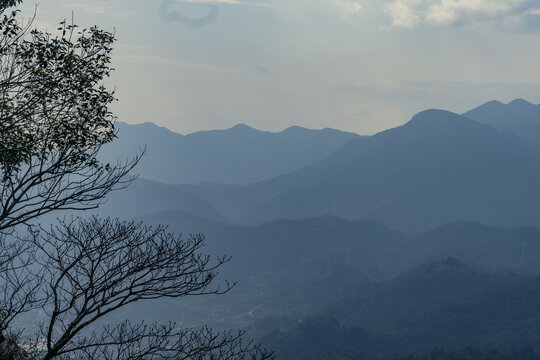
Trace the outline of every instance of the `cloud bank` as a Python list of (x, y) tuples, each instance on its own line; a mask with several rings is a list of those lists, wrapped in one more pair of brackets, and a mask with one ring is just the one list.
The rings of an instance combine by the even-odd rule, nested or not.
[(383, 5), (383, 11), (391, 18), (391, 27), (412, 28), (420, 25), (441, 26), (462, 26), (469, 25), (495, 27), (513, 30), (522, 30), (533, 22), (540, 23), (540, 5), (539, 1), (523, 0), (392, 0)]

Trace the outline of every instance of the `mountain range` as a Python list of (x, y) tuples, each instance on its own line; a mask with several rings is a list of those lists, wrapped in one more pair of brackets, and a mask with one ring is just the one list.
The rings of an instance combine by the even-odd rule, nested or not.
[(516, 99), (507, 104), (497, 101), (491, 101), (465, 113), (463, 115), (479, 122), (487, 124), (494, 127), (502, 132), (514, 134), (524, 140), (525, 143), (538, 154), (540, 154), (540, 105), (536, 105), (521, 99)]
[[(136, 219), (149, 224), (167, 224), (175, 234), (205, 233), (207, 246), (202, 250), (213, 258), (225, 254), (233, 257), (221, 270), (218, 282), (226, 279), (239, 282), (227, 296), (165, 300), (151, 308), (141, 305), (117, 314), (119, 319), (176, 321), (186, 327), (208, 324), (216, 328), (248, 328), (249, 334), (276, 350), (281, 359), (374, 359), (412, 352), (426, 352), (438, 346), (451, 351), (463, 349), (472, 344), (493, 356), (492, 347), (509, 352), (527, 344), (539, 349), (540, 244), (540, 152), (534, 147), (537, 106), (518, 99), (507, 104), (489, 102), (462, 115), (437, 109), (422, 111), (404, 125), (367, 137), (338, 132), (341, 143), (329, 141), (328, 130), (314, 131), (327, 149), (314, 157), (300, 156), (308, 147), (289, 149), (299, 161), (264, 172), (266, 158), (260, 154), (248, 161), (216, 156), (231, 142), (246, 144), (261, 132), (242, 126), (210, 134), (221, 136), (207, 162), (195, 150), (179, 161), (178, 150), (185, 137), (148, 124), (133, 127), (120, 124), (119, 137), (126, 136), (124, 154), (128, 155), (132, 146), (145, 143), (143, 128), (150, 128), (149, 162), (140, 167), (141, 177), (126, 190), (112, 193), (100, 214)], [(188, 161), (209, 169), (192, 172), (199, 180), (175, 181)], [(232, 178), (222, 181), (236, 165), (257, 176), (247, 181)], [(202, 146), (213, 138), (204, 132), (197, 143)], [(274, 139), (283, 139), (283, 133), (264, 133)], [(275, 149), (278, 160), (288, 157)], [(240, 145), (237, 155), (250, 150)], [(109, 147), (111, 157), (119, 151)], [(301, 135), (311, 131), (297, 129)], [(254, 154), (261, 150), (254, 145)]]
[[(296, 169), (249, 184), (226, 184), (213, 182), (165, 185), (143, 179), (122, 194), (112, 194), (110, 204), (102, 210), (108, 214), (127, 214), (137, 216), (159, 211), (180, 210), (228, 223), (257, 224), (281, 218), (296, 219), (329, 215), (353, 219), (373, 220), (400, 231), (413, 232), (421, 231), (450, 222), (471, 221), (503, 226), (540, 225), (540, 154), (531, 145), (535, 132), (526, 132), (530, 140), (502, 128), (520, 128), (522, 122), (534, 126), (538, 107), (521, 99), (506, 104), (490, 102), (463, 115), (441, 110), (427, 110), (416, 115), (404, 125), (365, 138), (331, 130), (312, 131), (296, 128), (279, 133), (264, 133), (242, 126), (230, 130), (195, 134), (194, 138), (206, 138), (205, 143), (214, 137), (222, 139), (209, 147), (236, 141), (237, 135), (247, 143), (255, 136), (284, 139), (288, 133), (312, 134), (322, 143), (327, 143), (325, 153), (296, 163)], [(163, 129), (156, 129), (167, 134), (159, 142), (171, 177), (182, 170), (177, 150), (168, 139), (184, 139)], [(237, 157), (253, 156), (252, 165), (272, 167), (265, 157), (241, 147), (236, 147)], [(230, 164), (222, 158), (206, 154), (208, 161), (196, 157), (189, 161), (211, 170), (216, 162)], [(141, 166), (141, 178), (151, 178), (152, 168), (144, 167), (160, 162), (150, 158), (149, 164)], [(134, 135), (123, 142), (133, 144), (143, 139)], [(252, 172), (253, 166), (235, 164), (228, 167), (240, 166)], [(320, 140), (326, 134), (333, 134), (335, 140)], [(289, 154), (303, 153), (284, 145)], [(284, 153), (276, 152), (276, 159), (283, 159)], [(129, 204), (126, 212), (122, 211), (123, 204)], [(148, 124), (140, 126), (155, 128)], [(332, 146), (338, 150), (330, 152)]]
[(277, 133), (257, 130), (246, 125), (240, 124), (226, 130), (201, 131), (186, 135), (179, 134), (150, 123), (131, 125), (119, 122), (117, 126), (117, 139), (104, 147), (102, 156), (105, 161), (114, 162), (118, 159), (130, 158), (146, 148), (146, 152), (135, 170), (147, 179), (170, 184), (194, 184), (202, 182), (212, 182), (224, 184), (247, 184), (283, 174), (297, 169), (317, 161), (329, 155), (358, 135), (333, 129), (312, 130), (294, 126)]

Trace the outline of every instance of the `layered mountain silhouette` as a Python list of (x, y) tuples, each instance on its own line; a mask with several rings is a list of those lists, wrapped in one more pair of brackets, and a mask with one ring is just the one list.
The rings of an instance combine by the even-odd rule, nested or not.
[(291, 173), (243, 187), (226, 187), (215, 185), (202, 185), (187, 189), (206, 201), (231, 221), (245, 223), (259, 223), (281, 218), (303, 218), (326, 215), (374, 220), (396, 229), (407, 231), (419, 231), (449, 222), (467, 220), (500, 225), (540, 224), (540, 160), (519, 138), (460, 115), (440, 110), (429, 110), (420, 113), (405, 125), (365, 138), (354, 139), (326, 159)]
[[(341, 283), (344, 289), (352, 277), (358, 280), (383, 280), (392, 278), (404, 270), (422, 263), (453, 258), (486, 270), (495, 271), (509, 271), (527, 274), (540, 274), (540, 231), (531, 227), (510, 228), (489, 226), (472, 222), (459, 222), (443, 225), (422, 233), (410, 235), (395, 231), (375, 222), (359, 220), (350, 220), (329, 216), (295, 220), (277, 220), (254, 226), (229, 225), (212, 221), (180, 211), (168, 211), (141, 217), (147, 223), (168, 224), (171, 230), (178, 233), (203, 233), (207, 236), (208, 251), (216, 255), (227, 253), (235, 259), (227, 268), (235, 278), (272, 275), (278, 283), (285, 284), (292, 281), (305, 286), (313, 282), (320, 282), (326, 279), (330, 283)], [(353, 274), (350, 279), (343, 276), (346, 272)], [(342, 277), (338, 282), (336, 277)]]
[(171, 185), (141, 178), (137, 179), (126, 189), (111, 192), (108, 197), (106, 202), (99, 207), (99, 214), (103, 216), (119, 217), (126, 220), (169, 210), (184, 211), (190, 214), (204, 218), (213, 221), (223, 222), (227, 220), (222, 216), (207, 202), (203, 199), (187, 191), (182, 190), (176, 185)]
[[(471, 343), (488, 351), (492, 346), (505, 350), (527, 345), (539, 347), (540, 247), (540, 152), (534, 146), (537, 106), (520, 99), (507, 104), (491, 102), (462, 115), (440, 110), (427, 110), (416, 115), (406, 124), (366, 138), (323, 130), (311, 135), (328, 145), (315, 156), (299, 156), (313, 144), (296, 149), (290, 144), (310, 132), (296, 127), (277, 134), (263, 133), (241, 125), (229, 130), (182, 136), (150, 124), (120, 127), (120, 135), (129, 138), (113, 153), (129, 155), (138, 144), (149, 144), (148, 162), (141, 168), (142, 177), (124, 191), (114, 192), (100, 211), (104, 215), (134, 218), (150, 224), (168, 224), (174, 233), (205, 233), (208, 240), (203, 252), (215, 256), (230, 254), (233, 260), (220, 269), (221, 278), (240, 282), (226, 297), (166, 300), (153, 309), (132, 308), (120, 318), (167, 321), (173, 318), (186, 327), (209, 324), (217, 328), (248, 328), (286, 359), (315, 358), (341, 359), (343, 351), (352, 351), (350, 359), (391, 356), (398, 353), (430, 351), (434, 346), (461, 350)], [(283, 143), (264, 143), (263, 138), (283, 140), (287, 132), (302, 134)], [(187, 171), (192, 180), (177, 181), (180, 171)], [(329, 145), (327, 131), (341, 139)], [(178, 160), (179, 152), (187, 154), (185, 160)], [(271, 156), (286, 163), (275, 165)], [(296, 158), (292, 167), (286, 156)], [(274, 154), (266, 153), (261, 149), (274, 149)], [(249, 181), (238, 180), (252, 176)]]
[(104, 147), (104, 160), (111, 161), (132, 157), (146, 145), (146, 154), (142, 159), (136, 170), (143, 178), (171, 184), (193, 184), (201, 182), (215, 182), (225, 184), (246, 184), (262, 180), (296, 170), (324, 158), (358, 135), (332, 129), (312, 130), (299, 127), (291, 127), (279, 133), (260, 131), (241, 124), (229, 129), (197, 132), (187, 135), (178, 134), (150, 123), (131, 125), (124, 123), (117, 123), (118, 139)]
[(527, 145), (540, 154), (540, 105), (535, 105), (523, 99), (516, 99), (507, 104), (497, 101), (491, 101), (465, 113), (464, 115), (476, 121), (490, 125), (503, 132), (514, 134), (524, 140)]
[[(240, 224), (258, 224), (278, 219), (297, 219), (329, 215), (346, 218), (373, 220), (397, 230), (409, 232), (423, 231), (449, 222), (470, 221), (503, 226), (540, 225), (540, 155), (519, 136), (473, 120), (469, 117), (441, 110), (427, 110), (416, 115), (406, 124), (366, 138), (327, 130), (312, 132), (299, 128), (292, 128), (277, 134), (265, 133), (243, 126), (224, 131), (200, 133), (183, 137), (148, 124), (140, 126), (155, 131), (161, 158), (170, 160), (170, 171), (156, 170), (156, 177), (173, 177), (183, 169), (191, 176), (198, 173), (174, 164), (176, 154), (180, 153), (177, 139), (189, 139), (190, 144), (198, 144), (199, 150), (192, 150), (190, 162), (210, 172), (225, 174), (228, 170), (216, 168), (217, 162), (231, 170), (236, 166), (263, 176), (255, 167), (274, 169), (264, 175), (281, 171), (271, 165), (283, 161), (295, 140), (273, 154), (261, 154), (262, 146), (250, 152), (245, 145), (254, 139), (300, 138), (288, 134), (310, 134), (319, 139), (328, 132), (340, 140), (331, 143), (337, 148), (340, 141), (345, 144), (325, 158), (303, 167), (295, 160), (300, 169), (247, 185), (227, 185), (211, 182), (188, 185), (167, 185), (140, 180), (124, 192), (112, 195), (110, 201), (102, 210), (106, 213), (139, 216), (161, 211), (182, 210), (217, 221)], [(531, 115), (538, 106), (517, 100), (506, 105), (492, 102), (467, 113), (476, 118), (491, 119), (491, 107), (503, 107), (515, 118), (522, 119), (516, 109), (527, 109)], [(228, 161), (217, 155), (231, 140), (244, 144), (233, 148), (231, 157), (241, 159)], [(510, 121), (503, 111), (493, 111), (494, 125)], [(143, 178), (158, 162), (149, 156), (149, 161), (142, 165)], [(533, 116), (524, 116), (522, 122), (534, 123)], [(319, 157), (331, 150), (328, 140), (326, 150), (317, 153)], [(137, 126), (127, 126), (128, 131), (139, 131)], [(275, 155), (276, 162), (266, 161)], [(289, 154), (303, 153), (298, 149)]]

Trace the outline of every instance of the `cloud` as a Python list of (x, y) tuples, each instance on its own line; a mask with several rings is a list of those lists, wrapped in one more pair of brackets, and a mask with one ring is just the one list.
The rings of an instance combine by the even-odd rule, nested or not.
[[(270, 7), (271, 5), (267, 2), (246, 2), (238, 0), (162, 0), (159, 11), (161, 16), (165, 21), (172, 22), (177, 22), (188, 28), (200, 28), (211, 24), (217, 20), (219, 16), (220, 10), (219, 6), (224, 5), (248, 5)], [(181, 11), (174, 8), (174, 3), (179, 3), (199, 5), (207, 5), (207, 13), (203, 16), (194, 18), (187, 15)]]
[(491, 17), (507, 13), (511, 10), (511, 6), (510, 1), (478, 0), (442, 0), (439, 4), (435, 4), (428, 8), (425, 14), (426, 21), (437, 24), (450, 24), (459, 20), (468, 15), (481, 15)]
[[(383, 83), (359, 84), (348, 82), (327, 89), (333, 92), (354, 96), (361, 96), (365, 98), (371, 96), (378, 96), (389, 101), (400, 100), (406, 101), (416, 96), (421, 99), (426, 98), (430, 98), (437, 99), (440, 94), (454, 94), (456, 96), (475, 96), (479, 94), (488, 94), (487, 99), (490, 96), (495, 97), (502, 94), (510, 94), (515, 97), (520, 96), (527, 97), (528, 94), (538, 94), (540, 90), (540, 82), (479, 82), (457, 81), (431, 80), (415, 80), (413, 81), (402, 81)], [(428, 102), (425, 106), (430, 106)]]
[(397, 0), (386, 4), (384, 8), (385, 12), (392, 18), (392, 26), (397, 27), (412, 28), (420, 22), (420, 16), (418, 11), (416, 11), (410, 1)]
[[(174, 0), (165, 0), (161, 2), (160, 10), (160, 14), (163, 19), (169, 22), (177, 22), (188, 28), (200, 28), (211, 24), (216, 21), (219, 16), (219, 7), (216, 3), (216, 1), (211, 2), (205, 1), (198, 1), (194, 0), (184, 1), (182, 2), (201, 3), (207, 4), (208, 8), (207, 14), (201, 17), (193, 18), (187, 16), (179, 10), (173, 10)], [(236, 0), (220, 0), (217, 2), (232, 4), (236, 4)]]
[(519, 29), (525, 26), (525, 17), (532, 15), (540, 15), (540, 9), (537, 2), (526, 0), (392, 0), (383, 5), (383, 10), (390, 18), (392, 27), (412, 28), (419, 25), (444, 26), (484, 25), (505, 28)]
[(346, 18), (350, 16), (358, 13), (362, 10), (362, 6), (359, 2), (350, 0), (340, 0), (334, 2), (333, 5), (337, 8), (341, 10), (341, 14), (343, 18)]
[(534, 9), (530, 9), (524, 13), (526, 14), (524, 15), (533, 15), (540, 16), (540, 6), (539, 8)]

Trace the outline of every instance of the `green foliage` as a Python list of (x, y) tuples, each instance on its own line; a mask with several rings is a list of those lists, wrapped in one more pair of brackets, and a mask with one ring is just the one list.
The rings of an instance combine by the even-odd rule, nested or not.
[[(114, 136), (114, 117), (107, 107), (115, 100), (113, 91), (109, 91), (101, 84), (102, 80), (110, 74), (110, 55), (114, 38), (113, 34), (94, 27), (87, 30), (77, 31), (77, 25), (67, 25), (64, 20), (59, 29), (60, 35), (53, 37), (50, 33), (33, 30), (29, 34), (7, 44), (3, 49), (4, 53), (0, 62), (0, 89), (2, 98), (0, 104), (0, 170), (5, 180), (33, 157), (48, 158), (55, 153), (62, 152), (67, 159), (74, 162), (87, 161), (94, 165), (98, 164), (85, 152), (112, 140)], [(3, 31), (20, 35), (25, 31), (18, 23), (14, 22), (16, 11), (11, 18), (7, 16)]]
[(3, 17), (0, 21), (0, 116), (0, 230), (6, 230), (52, 211), (62, 209), (75, 210), (96, 208), (107, 194), (112, 190), (125, 187), (133, 178), (126, 175), (139, 161), (139, 156), (128, 162), (115, 164), (103, 163), (98, 158), (98, 153), (102, 146), (115, 138), (115, 118), (108, 108), (115, 99), (114, 91), (106, 88), (102, 82), (112, 71), (110, 55), (115, 38), (114, 34), (95, 27), (80, 30), (77, 25), (61, 22), (56, 34), (32, 29), (33, 19), (25, 23), (18, 19), (18, 10), (6, 10), (20, 2), (12, 0), (0, 7)]

